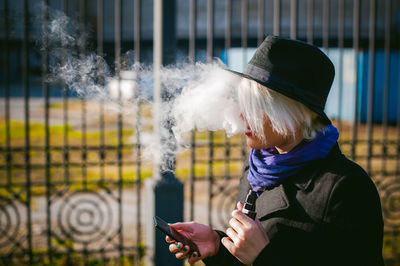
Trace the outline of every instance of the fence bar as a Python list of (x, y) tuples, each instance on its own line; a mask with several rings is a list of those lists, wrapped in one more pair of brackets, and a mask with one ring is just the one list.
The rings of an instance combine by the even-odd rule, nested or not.
[(189, 13), (189, 59), (192, 63), (196, 61), (196, 54), (195, 56), (196, 50), (196, 22), (197, 18), (196, 14), (197, 10), (197, 0), (190, 0)]
[[(105, 100), (101, 99), (99, 104), (100, 112), (99, 114), (100, 116), (99, 120), (100, 142), (99, 156), (100, 160), (100, 179), (103, 184), (105, 176), (105, 148), (104, 150), (105, 142), (105, 110), (104, 101)], [(101, 58), (103, 55), (103, 24), (104, 8), (104, 4), (103, 0), (98, 0), (97, 3), (97, 28), (96, 26), (97, 32), (97, 53)], [(99, 82), (104, 84), (104, 77), (99, 77)]]
[(396, 265), (399, 261), (397, 254), (398, 254), (398, 241), (399, 234), (397, 230), (393, 230), (391, 235), (392, 237), (392, 253), (394, 256), (394, 265)]
[[(212, 189), (213, 183), (213, 159), (214, 155), (213, 138), (213, 132), (209, 130), (208, 139), (209, 154), (208, 161), (208, 169), (209, 185), (208, 190), (209, 194), (208, 207), (208, 221), (209, 225), (212, 225), (212, 203), (213, 193)], [(207, 5), (207, 62), (211, 62), (213, 54), (213, 48), (214, 26), (214, 0), (208, 0)]]
[(290, 17), (290, 38), (292, 39), (296, 39), (297, 35), (297, 10), (298, 12), (297, 4), (297, 0), (291, 0)]
[(3, 3), (4, 15), (3, 19), (4, 35), (4, 47), (3, 45), (4, 57), (3, 66), (5, 97), (5, 125), (6, 147), (6, 164), (7, 186), (11, 186), (12, 182), (12, 161), (11, 144), (10, 121), (10, 92), (9, 69), (10, 65), (9, 48), (9, 29), (8, 6), (8, 0), (4, 0)]
[(329, 47), (329, 18), (330, 20), (329, 11), (329, 0), (324, 0), (323, 3), (323, 13), (322, 11), (323, 17), (323, 48), (327, 51)]
[[(99, 105), (100, 110), (99, 126), (100, 136), (99, 141), (100, 139), (99, 155), (100, 161), (99, 165), (100, 175), (100, 181), (102, 184), (106, 182), (105, 179), (105, 159), (106, 155), (105, 146), (105, 106), (104, 99), (101, 99)], [(104, 0), (97, 0), (97, 24), (96, 28), (97, 32), (97, 52), (98, 56), (103, 57), (104, 50), (103, 41), (103, 31), (104, 9)], [(99, 77), (99, 84), (100, 82), (103, 86), (105, 82), (103, 75)], [(101, 253), (104, 265), (106, 261), (105, 253)]]
[[(136, 204), (137, 208), (137, 213), (136, 218), (137, 222), (136, 229), (137, 233), (136, 244), (136, 249), (135, 264), (140, 266), (141, 260), (141, 234), (142, 230), (141, 223), (140, 219), (142, 214), (141, 209), (141, 196), (142, 198), (141, 189), (141, 144), (141, 104), (139, 87), (137, 88), (136, 113), (136, 150), (136, 188), (137, 200)], [(141, 0), (134, 0), (134, 54), (135, 64), (140, 64), (140, 58), (141, 26)], [(136, 79), (139, 80), (139, 77)]]
[(141, 0), (134, 0), (134, 57), (135, 63), (139, 63), (140, 62), (141, 42), (141, 22), (140, 24), (141, 18)]
[[(87, 115), (87, 103), (85, 99), (81, 97), (81, 128), (82, 132), (81, 145), (81, 167), (82, 181), (83, 189), (87, 190), (87, 120), (86, 122)], [(85, 33), (86, 8), (86, 0), (80, 0), (79, 3), (79, 14), (80, 12), (79, 31), (82, 37)], [(85, 49), (86, 43), (84, 37), (80, 44), (79, 48), (80, 56), (83, 57), (85, 53)], [(85, 260), (87, 259), (85, 255)]]
[(274, 0), (274, 16), (273, 21), (274, 19), (273, 28), (273, 35), (278, 36), (280, 35), (280, 30), (281, 12), (281, 5), (280, 7), (281, 1), (279, 0)]
[(141, 223), (140, 219), (142, 214), (141, 209), (141, 199), (142, 195), (141, 190), (141, 147), (140, 143), (141, 139), (141, 135), (140, 134), (142, 126), (141, 125), (141, 100), (137, 98), (136, 107), (136, 142), (138, 143), (136, 147), (136, 185), (137, 203), (136, 201), (137, 209), (137, 213), (136, 217), (137, 223), (136, 227), (137, 229), (136, 252), (136, 265), (140, 265), (141, 259), (141, 231), (142, 231), (141, 227)]
[[(189, 59), (193, 64), (196, 60), (196, 22), (197, 18), (196, 14), (197, 8), (197, 0), (190, 0), (189, 13)], [(195, 178), (195, 152), (196, 146), (195, 139), (196, 135), (195, 130), (192, 130), (191, 135), (191, 139), (190, 162), (190, 177), (189, 181), (190, 191), (190, 211), (189, 220), (194, 221), (194, 200)]]
[[(69, 120), (68, 113), (68, 88), (67, 88), (65, 83), (63, 81), (62, 86), (63, 109), (63, 153), (64, 175), (64, 180), (66, 185), (69, 185), (69, 135), (68, 118)], [(62, 62), (63, 66), (65, 64), (66, 52), (66, 45), (64, 42), (65, 38), (61, 38), (62, 42), (62, 44), (61, 42), (63, 57), (62, 55)], [(67, 0), (62, 0), (61, 7), (62, 11), (67, 15)], [(65, 30), (67, 29), (63, 29), (63, 31)]]
[(230, 175), (230, 170), (229, 166), (230, 160), (230, 152), (231, 152), (229, 139), (227, 135), (225, 135), (225, 159), (224, 166), (225, 164), (224, 173), (225, 178), (223, 179), (228, 179)]
[[(400, 151), (399, 153), (400, 147), (400, 105), (399, 103), (398, 108), (396, 126), (397, 139), (396, 148), (397, 146), (396, 163), (396, 167), (395, 171), (396, 175), (395, 174), (396, 181), (400, 180)], [(400, 102), (400, 93), (398, 93), (398, 102)], [(400, 62), (400, 55), (399, 53), (397, 57), (399, 62)], [(398, 79), (398, 85), (400, 88), (400, 79)], [(400, 75), (400, 70), (399, 73)], [(398, 43), (397, 45), (399, 45)]]
[(30, 117), (29, 115), (30, 111), (29, 98), (30, 90), (29, 75), (28, 71), (30, 63), (29, 60), (29, 31), (28, 27), (29, 23), (29, 11), (28, 0), (24, 0), (23, 5), (23, 30), (22, 53), (22, 77), (24, 93), (25, 121), (25, 149), (24, 154), (25, 160), (26, 194), (27, 220), (27, 244), (29, 260), (29, 264), (32, 265), (33, 261), (32, 246), (32, 232), (31, 209), (31, 170), (30, 147)]
[[(85, 99), (81, 97), (81, 128), (82, 132), (81, 145), (81, 163), (82, 185), (84, 190), (88, 190), (87, 181), (87, 125), (86, 121), (87, 115), (87, 103)], [(86, 9), (86, 0), (80, 0), (79, 3), (79, 16), (80, 14), (79, 23), (79, 32), (82, 37), (85, 33)], [(85, 54), (86, 40), (83, 38), (78, 48), (79, 50), (80, 57), (84, 58)], [(87, 244), (83, 245), (84, 262), (85, 266), (88, 262), (88, 255)]]
[[(228, 56), (228, 52), (231, 47), (231, 42), (232, 10), (232, 2), (231, 0), (227, 0), (226, 2), (225, 13), (225, 48), (227, 55), (227, 62), (229, 62)], [(224, 179), (227, 179), (230, 175), (229, 163), (230, 149), (230, 145), (229, 140), (226, 135), (225, 138), (225, 144), (224, 142), (225, 150), (225, 160)], [(258, 43), (260, 43), (260, 37), (262, 40), (263, 29), (263, 25), (259, 23), (262, 18), (263, 13), (259, 10), (258, 15)], [(258, 3), (258, 7), (260, 10), (260, 0)], [(260, 36), (261, 33), (261, 38)]]
[(211, 62), (212, 58), (214, 53), (213, 52), (214, 46), (213, 48), (214, 26), (214, 0), (207, 0), (207, 61), (210, 62)]
[(385, 39), (384, 43), (385, 63), (385, 74), (384, 89), (383, 100), (382, 135), (382, 176), (386, 175), (386, 165), (387, 145), (388, 129), (387, 131), (388, 119), (388, 108), (389, 86), (390, 62), (390, 55), (391, 49), (390, 44), (391, 40), (390, 35), (391, 8), (391, 0), (385, 0)]
[[(45, 128), (45, 169), (46, 191), (46, 211), (47, 233), (48, 258), (51, 265), (52, 263), (52, 245), (51, 238), (52, 240), (51, 219), (51, 185), (50, 162), (51, 161), (50, 154), (50, 144), (49, 121), (49, 85), (43, 77), (42, 83), (44, 98)], [(42, 76), (45, 77), (47, 76), (48, 66), (48, 44), (47, 35), (48, 13), (48, 0), (42, 0), (42, 44), (44, 48), (42, 51)]]
[[(400, 178), (400, 136), (400, 105), (399, 103), (398, 108), (396, 125), (397, 137), (397, 141), (396, 145), (397, 149), (396, 160), (395, 177), (397, 182), (399, 182)], [(400, 102), (400, 93), (398, 93), (398, 102)], [(399, 62), (400, 62), (400, 52), (397, 57)], [(400, 79), (398, 79), (398, 85), (400, 88)], [(399, 73), (400, 75), (400, 70)], [(397, 45), (399, 45), (398, 43)]]
[(258, 20), (257, 37), (257, 46), (258, 46), (262, 43), (264, 35), (264, 0), (258, 0), (257, 6), (258, 10), (257, 16)]
[(376, 7), (376, 0), (370, 0), (369, 29), (369, 60), (368, 83), (368, 100), (367, 123), (367, 137), (368, 143), (367, 156), (366, 169), (369, 174), (371, 171), (372, 147), (373, 147), (372, 143), (373, 137), (373, 115), (374, 103), (373, 99), (374, 91), (374, 87), (375, 63), (375, 29)]
[(338, 77), (339, 75), (338, 83), (339, 81), (338, 88), (338, 111), (337, 124), (339, 132), (341, 132), (342, 128), (342, 114), (343, 86), (343, 66), (344, 68), (343, 60), (344, 38), (344, 0), (339, 0), (338, 7), (338, 38), (339, 60), (339, 70)]
[(352, 126), (351, 143), (350, 156), (353, 161), (356, 157), (356, 148), (358, 136), (358, 130), (359, 112), (358, 108), (359, 102), (359, 90), (358, 92), (359, 87), (358, 71), (359, 63), (358, 65), (359, 42), (360, 20), (360, 0), (354, 0), (353, 5), (353, 39), (354, 61), (354, 74), (353, 72), (355, 82), (354, 113), (354, 120)]
[[(119, 234), (119, 256), (120, 254), (119, 264), (123, 266), (123, 262), (122, 258), (124, 254), (123, 245), (123, 238), (122, 205), (122, 189), (123, 167), (122, 161), (123, 159), (123, 155), (122, 151), (123, 141), (122, 135), (123, 127), (123, 121), (122, 112), (119, 110), (117, 119), (118, 123), (118, 145), (117, 149), (118, 159), (118, 175), (119, 179), (118, 188), (118, 212)], [(122, 97), (122, 93), (120, 85), (121, 57), (121, 0), (115, 0), (115, 76), (118, 80), (118, 103), (123, 110)]]
[(244, 66), (247, 62), (247, 39), (248, 33), (247, 35), (248, 29), (248, 0), (242, 0), (241, 3), (242, 3), (241, 10), (242, 25), (241, 30), (241, 43), (243, 54), (243, 64)]
[(212, 188), (214, 179), (213, 174), (213, 159), (214, 155), (213, 140), (213, 132), (209, 130), (208, 143), (209, 147), (208, 162), (208, 167), (207, 172), (209, 184), (208, 191), (209, 195), (208, 208), (208, 224), (212, 226), (212, 199), (214, 195), (213, 194)]
[[(398, 184), (400, 179), (399, 172), (400, 174), (400, 163), (399, 165), (400, 159), (400, 148), (399, 150), (400, 144), (400, 106), (398, 103), (397, 116), (396, 126), (397, 136), (396, 142), (397, 151), (396, 155), (395, 176), (394, 184)], [(393, 255), (395, 259), (394, 264), (398, 263), (400, 261), (399, 260), (397, 256), (398, 244), (397, 242), (398, 232), (397, 230), (393, 230), (392, 233), (392, 242), (391, 240), (392, 246), (392, 255)], [(398, 93), (397, 101), (400, 102), (400, 93)], [(399, 63), (400, 61), (400, 54), (398, 54), (397, 58)], [(400, 79), (399, 78), (397, 84), (400, 88)], [(399, 48), (399, 43), (397, 43), (397, 48)], [(397, 74), (400, 74), (400, 70), (399, 73)]]
[(313, 44), (313, 35), (314, 11), (314, 0), (308, 0), (307, 3), (307, 41), (308, 43)]
[[(232, 20), (232, 0), (226, 0), (225, 15), (225, 25), (226, 23), (225, 30), (225, 50), (228, 52), (231, 47), (231, 38)], [(227, 54), (227, 62), (229, 62), (229, 59)]]

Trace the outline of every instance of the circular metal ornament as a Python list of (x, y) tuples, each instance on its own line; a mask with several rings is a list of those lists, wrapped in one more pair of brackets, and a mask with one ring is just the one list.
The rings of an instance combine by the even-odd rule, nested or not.
[(392, 228), (399, 228), (400, 224), (400, 184), (396, 178), (392, 177), (385, 177), (382, 181), (378, 186), (378, 188), (381, 194), (382, 209), (385, 222), (385, 226), (388, 226)]
[(88, 244), (99, 240), (107, 236), (111, 230), (113, 218), (113, 211), (108, 200), (103, 195), (93, 191), (88, 191), (76, 191), (68, 195), (62, 202), (59, 207), (57, 217), (58, 223), (62, 233), (65, 237), (82, 244)]
[(5, 198), (0, 196), (0, 248), (11, 245), (9, 243), (14, 243), (18, 234), (20, 225), (20, 215), (17, 207), (14, 202), (10, 199)]

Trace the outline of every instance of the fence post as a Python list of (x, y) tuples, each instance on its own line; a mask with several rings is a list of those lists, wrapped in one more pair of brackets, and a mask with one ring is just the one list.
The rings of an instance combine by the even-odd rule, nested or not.
[[(154, 229), (153, 222), (153, 216), (157, 215), (166, 221), (171, 223), (183, 220), (183, 185), (172, 172), (160, 172), (160, 165), (155, 164), (154, 174), (152, 178), (146, 181), (145, 187), (146, 193), (146, 209), (147, 213), (146, 218), (146, 245), (147, 249), (146, 254), (146, 265), (156, 265), (154, 266), (168, 265), (175, 266), (182, 265), (182, 261), (176, 259), (174, 255), (169, 252), (167, 243), (165, 241), (165, 235)], [(157, 134), (163, 125), (160, 124), (160, 106), (164, 97), (168, 97), (162, 87), (160, 76), (160, 66), (175, 63), (176, 45), (175, 22), (175, 0), (154, 0), (154, 29), (153, 38), (154, 42), (153, 46), (154, 90), (153, 106), (154, 110), (154, 129)], [(163, 141), (159, 133), (157, 141)], [(160, 149), (161, 157), (172, 155), (165, 155)], [(170, 131), (170, 127), (166, 129)]]

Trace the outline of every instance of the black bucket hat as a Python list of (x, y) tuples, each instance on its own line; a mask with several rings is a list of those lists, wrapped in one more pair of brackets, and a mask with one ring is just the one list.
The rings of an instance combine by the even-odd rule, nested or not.
[(255, 81), (290, 98), (302, 103), (321, 117), (324, 122), (331, 124), (330, 120), (324, 112), (326, 101), (334, 78), (335, 72), (333, 64), (329, 58), (317, 47), (301, 41), (294, 40), (273, 36), (268, 36), (258, 48), (242, 73), (230, 71), (244, 77)]

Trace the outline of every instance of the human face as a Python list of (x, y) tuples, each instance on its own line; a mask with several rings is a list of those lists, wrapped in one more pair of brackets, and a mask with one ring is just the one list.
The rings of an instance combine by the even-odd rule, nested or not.
[(264, 115), (263, 120), (263, 126), (265, 141), (263, 141), (252, 132), (246, 120), (245, 120), (241, 114), (241, 117), (244, 121), (246, 125), (246, 129), (245, 133), (248, 146), (253, 149), (261, 149), (276, 148), (279, 153), (286, 153), (288, 152), (299, 143), (303, 139), (299, 135), (301, 134), (296, 134), (295, 139), (291, 136), (287, 136), (279, 134), (273, 130), (272, 126), (270, 121), (266, 115)]

